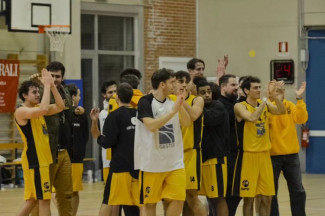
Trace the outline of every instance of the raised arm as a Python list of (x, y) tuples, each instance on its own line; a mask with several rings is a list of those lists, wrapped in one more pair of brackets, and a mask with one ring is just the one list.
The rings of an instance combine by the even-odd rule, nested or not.
[(184, 105), (183, 105), (188, 114), (189, 114), (191, 121), (194, 121), (198, 119), (201, 115), (203, 111), (204, 105), (204, 101), (202, 97), (198, 96), (193, 100), (193, 104), (191, 107), (188, 103), (184, 102)]
[(303, 99), (303, 93), (305, 92), (306, 86), (306, 82), (302, 82), (302, 83), (299, 89), (297, 90), (296, 91), (296, 96), (297, 102), (295, 106), (295, 108), (292, 113), (294, 121), (297, 124), (303, 124), (307, 122), (308, 118), (308, 114), (307, 110), (306, 105)]
[(263, 103), (259, 105), (253, 113), (249, 112), (243, 104), (239, 103), (235, 104), (234, 109), (237, 121), (241, 121), (243, 120), (253, 122), (257, 121), (260, 116), (261, 115), (266, 104), (266, 101), (263, 101)]
[(152, 132), (158, 131), (157, 130), (165, 125), (178, 111), (173, 109), (172, 110), (164, 115), (163, 115), (158, 118), (144, 117), (142, 120), (146, 128)]
[(55, 100), (55, 104), (51, 104), (49, 105), (49, 109), (46, 115), (48, 116), (51, 115), (58, 113), (64, 110), (65, 106), (64, 102), (59, 92), (58, 91), (57, 87), (55, 86), (54, 81), (51, 85), (51, 88), (50, 88)]
[(219, 85), (219, 81), (220, 77), (221, 77), (226, 74), (226, 68), (228, 64), (229, 60), (228, 55), (224, 55), (224, 59), (222, 60), (218, 59), (218, 63), (216, 71), (216, 84)]
[(192, 121), (190, 116), (188, 112), (188, 111), (185, 110), (184, 105), (185, 104), (187, 103), (185, 102), (184, 101), (183, 106), (180, 107), (179, 111), (180, 119), (179, 117), (181, 126), (185, 127), (189, 127), (191, 125)]
[(99, 109), (97, 108), (93, 108), (90, 113), (91, 123), (91, 133), (93, 138), (96, 139), (100, 136), (100, 131), (98, 127), (99, 111)]
[(267, 101), (267, 105), (269, 109), (270, 113), (271, 113), (274, 115), (281, 115), (286, 113), (286, 111), (285, 107), (283, 103), (284, 93), (284, 83), (283, 81), (277, 82), (271, 81), (269, 85), (270, 85), (273, 87), (269, 87), (270, 92), (269, 93), (274, 100), (275, 101), (275, 105), (273, 104), (269, 101)]
[[(157, 118), (153, 118), (153, 115), (148, 113), (152, 112), (150, 104), (143, 100), (140, 100), (140, 102), (138, 108), (138, 113), (143, 111), (139, 109), (144, 109), (146, 114), (144, 115), (147, 115), (142, 118), (142, 121), (146, 128), (152, 132), (154, 132), (165, 125), (181, 108), (184, 101), (184, 97), (182, 96), (178, 96), (171, 111)], [(188, 119), (189, 121), (189, 117), (186, 113), (183, 113), (184, 117), (185, 124)], [(141, 119), (141, 114), (140, 117)]]
[[(51, 74), (44, 69), (42, 71), (42, 76), (40, 80), (44, 86), (43, 96), (41, 102), (39, 106), (33, 107), (29, 107), (23, 106), (17, 109), (15, 113), (15, 117), (17, 121), (20, 125), (25, 125), (28, 119), (37, 118), (45, 115), (49, 110), (50, 96), (50, 92), (51, 84), (53, 81)], [(32, 94), (40, 94), (38, 88), (35, 88)]]

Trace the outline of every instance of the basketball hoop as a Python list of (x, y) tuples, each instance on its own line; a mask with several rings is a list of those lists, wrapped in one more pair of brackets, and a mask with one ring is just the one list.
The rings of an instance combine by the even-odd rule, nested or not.
[(70, 31), (70, 26), (68, 25), (47, 25), (43, 26), (39, 26), (39, 33), (44, 33), (45, 31), (50, 40), (50, 51), (56, 51), (61, 53), (62, 54), (64, 49), (64, 45), (67, 37)]

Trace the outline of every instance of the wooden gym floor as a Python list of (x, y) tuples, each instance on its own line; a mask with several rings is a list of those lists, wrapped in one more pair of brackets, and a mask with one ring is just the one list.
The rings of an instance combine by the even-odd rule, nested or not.
[[(303, 174), (303, 181), (307, 196), (306, 212), (308, 216), (325, 216), (325, 188), (324, 184), (325, 180), (325, 175), (321, 175)], [(84, 190), (80, 192), (80, 203), (77, 215), (80, 216), (90, 216), (97, 215), (101, 204), (104, 186), (102, 182), (96, 183), (84, 183)], [(13, 189), (7, 189), (0, 191), (0, 216), (14, 216), (22, 206), (23, 202), (23, 188), (15, 188)], [(291, 216), (289, 198), (286, 183), (282, 175), (280, 179), (279, 199), (280, 212), (281, 216)], [(157, 216), (163, 216), (162, 207), (160, 203), (157, 208), (158, 213)], [(235, 215), (242, 216), (242, 201)], [(54, 206), (51, 204), (52, 215), (57, 216), (58, 214)]]

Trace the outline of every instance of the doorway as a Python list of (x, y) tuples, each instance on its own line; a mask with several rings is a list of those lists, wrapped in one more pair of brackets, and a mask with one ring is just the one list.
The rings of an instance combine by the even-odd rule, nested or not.
[[(308, 121), (310, 132), (310, 141), (309, 146), (306, 150), (306, 172), (311, 173), (325, 173), (325, 159), (324, 155), (325, 149), (325, 96), (324, 98), (325, 87), (324, 83), (325, 79), (325, 39), (309, 39), (308, 43), (309, 51), (309, 64), (306, 73), (307, 88), (306, 91), (306, 100), (309, 117)], [(310, 37), (325, 37), (325, 30), (311, 30), (308, 35)]]

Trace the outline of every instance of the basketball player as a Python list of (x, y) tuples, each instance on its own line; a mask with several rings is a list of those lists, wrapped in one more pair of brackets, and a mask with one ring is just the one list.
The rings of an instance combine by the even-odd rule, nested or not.
[[(32, 81), (26, 81), (22, 83), (19, 89), (19, 96), (23, 103), (15, 112), (15, 116), (16, 124), (24, 143), (24, 148), (22, 154), (22, 165), (24, 176), (25, 187), (24, 192), (25, 203), (22, 209), (18, 214), (20, 216), (28, 216), (38, 201), (40, 215), (50, 215), (51, 186), (49, 166), (53, 163), (49, 141), (49, 137), (46, 123), (43, 116), (46, 115), (52, 115), (61, 112), (64, 108), (64, 103), (54, 83), (54, 81), (50, 73), (46, 69), (42, 69), (40, 80), (44, 87), (42, 98), (40, 102), (40, 96), (39, 84)], [(55, 104), (50, 104), (50, 95), (51, 91), (54, 97)]]
[(225, 199), (227, 184), (227, 153), (226, 138), (228, 138), (229, 128), (228, 116), (223, 104), (220, 101), (212, 99), (212, 93), (210, 85), (206, 80), (201, 80), (197, 82), (194, 78), (194, 83), (196, 84), (198, 95), (204, 98), (204, 109), (203, 113), (204, 117), (204, 122), (202, 141), (202, 186), (199, 192), (200, 195), (204, 195), (208, 197), (210, 206), (213, 205), (211, 210), (216, 213), (213, 215), (224, 216), (228, 216), (228, 207)]
[(190, 118), (183, 105), (185, 96), (179, 94), (175, 102), (169, 99), (168, 95), (172, 93), (175, 87), (175, 77), (172, 71), (163, 68), (157, 71), (152, 75), (151, 80), (153, 91), (152, 93), (144, 96), (140, 99), (138, 106), (138, 113), (135, 134), (135, 147), (134, 154), (135, 168), (140, 170), (140, 183), (141, 187), (140, 202), (145, 204), (145, 215), (156, 216), (156, 204), (163, 198), (166, 205), (166, 216), (177, 216), (181, 214), (186, 192), (186, 177), (184, 168), (183, 147), (183, 143), (180, 125), (185, 126), (190, 126), (191, 122)]
[(101, 136), (97, 126), (98, 120), (98, 113), (96, 109), (92, 109), (91, 113), (92, 125), (92, 134), (97, 140), (98, 144), (105, 148), (112, 148), (111, 168), (105, 187), (103, 202), (99, 214), (100, 216), (111, 215), (117, 216), (119, 213), (119, 205), (130, 206), (139, 205), (138, 173), (140, 172), (134, 169), (133, 157), (134, 153), (134, 134), (136, 113), (136, 109), (131, 107), (130, 103), (133, 93), (132, 87), (126, 83), (121, 83), (117, 89), (117, 94), (116, 99), (120, 108), (109, 114), (105, 121), (102, 134)]
[(270, 211), (272, 196), (275, 194), (272, 165), (269, 150), (271, 149), (271, 145), (269, 135), (269, 118), (270, 114), (285, 114), (285, 108), (280, 97), (280, 92), (284, 84), (281, 82), (274, 82), (270, 84), (274, 86), (272, 93), (275, 101), (275, 105), (268, 101), (266, 97), (260, 100), (261, 94), (261, 87), (260, 80), (255, 77), (249, 76), (242, 82), (242, 88), (247, 97), (246, 101), (236, 104), (234, 108), (236, 119), (237, 137), (239, 144), (239, 152), (237, 157), (234, 178), (233, 195), (242, 197), (244, 198), (243, 215), (246, 216), (253, 216), (254, 211), (253, 204), (255, 196), (260, 195), (261, 199), (260, 210), (260, 215), (265, 216), (270, 215)]
[[(192, 95), (188, 90), (188, 86), (191, 78), (188, 72), (183, 71), (179, 71), (175, 73), (176, 81), (176, 89), (175, 93), (177, 94), (184, 91), (186, 92), (185, 97), (184, 107), (190, 116), (192, 122), (190, 127), (182, 127), (182, 132), (184, 147), (184, 161), (186, 176), (186, 197), (187, 209), (184, 205), (183, 214), (185, 216), (193, 214), (199, 216), (206, 216), (207, 214), (204, 206), (201, 202), (198, 197), (198, 191), (201, 185), (201, 142), (202, 136), (203, 118), (202, 114), (204, 103), (203, 98)], [(176, 100), (176, 95), (171, 95), (172, 100)], [(187, 212), (191, 210), (191, 213)]]

